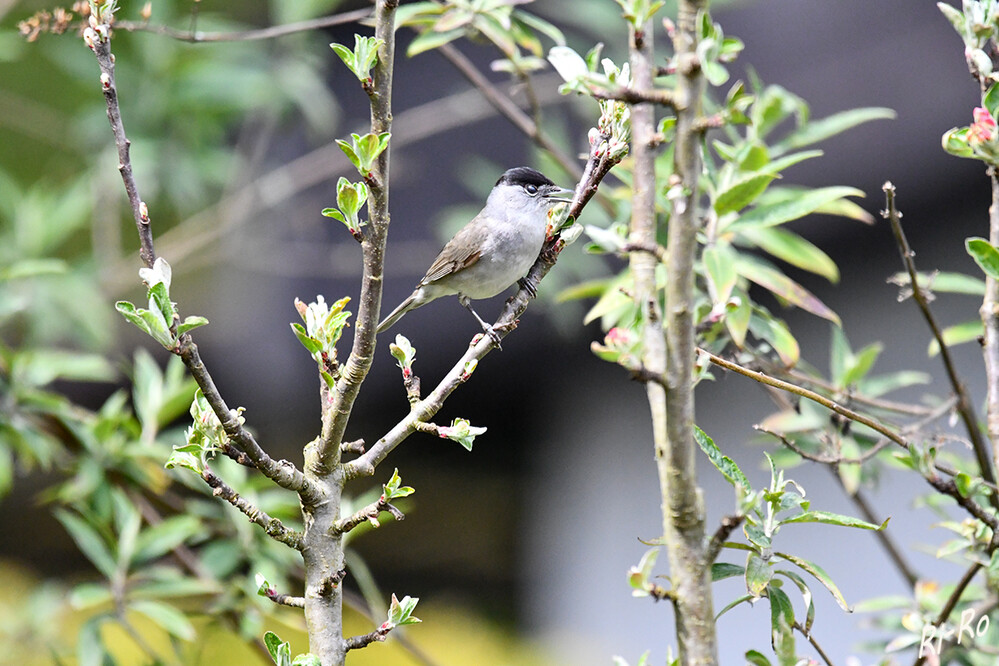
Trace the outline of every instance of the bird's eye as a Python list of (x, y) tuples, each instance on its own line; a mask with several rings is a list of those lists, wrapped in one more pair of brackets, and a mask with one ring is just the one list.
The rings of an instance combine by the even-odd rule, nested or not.
[(524, 186), (525, 191), (530, 195), (533, 196), (537, 194), (539, 190), (538, 186), (533, 184), (528, 184)]

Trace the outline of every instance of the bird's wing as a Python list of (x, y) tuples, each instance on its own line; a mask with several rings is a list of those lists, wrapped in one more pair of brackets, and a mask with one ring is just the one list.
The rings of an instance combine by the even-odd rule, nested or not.
[(457, 272), (474, 264), (481, 256), (481, 242), (479, 229), (472, 223), (462, 228), (444, 247), (431, 265), (420, 284), (425, 285)]

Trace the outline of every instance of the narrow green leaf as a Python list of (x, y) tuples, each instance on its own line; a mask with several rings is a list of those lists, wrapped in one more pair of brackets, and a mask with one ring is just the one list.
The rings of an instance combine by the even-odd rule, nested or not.
[(752, 315), (752, 303), (748, 295), (742, 290), (737, 288), (733, 292), (733, 299), (736, 303), (734, 308), (729, 309), (726, 313), (724, 322), (733, 342), (739, 347), (742, 348), (744, 344)]
[(810, 121), (801, 127), (790, 133), (773, 147), (774, 154), (780, 154), (791, 149), (796, 149), (820, 142), (854, 127), (874, 120), (885, 119), (891, 120), (895, 118), (896, 114), (891, 108), (867, 107), (848, 110), (821, 119)]
[(799, 589), (806, 608), (806, 618), (804, 626), (806, 636), (811, 630), (815, 616), (815, 608), (811, 591), (803, 578), (796, 573), (788, 570), (777, 569), (775, 573), (784, 576), (793, 582)]
[(738, 231), (739, 235), (769, 254), (798, 268), (821, 276), (833, 283), (838, 283), (840, 275), (835, 263), (826, 253), (810, 242), (798, 235), (785, 229), (770, 227), (753, 228), (745, 227)]
[(743, 603), (753, 603), (757, 598), (750, 594), (745, 594), (736, 598), (720, 610), (715, 617), (716, 620), (729, 610)]
[(774, 585), (770, 585), (767, 590), (770, 603), (771, 615), (772, 645), (781, 666), (793, 666), (797, 665), (797, 659), (794, 644), (793, 625), (795, 620), (793, 607), (786, 593)]
[(443, 32), (438, 32), (434, 30), (425, 30), (416, 37), (412, 41), (407, 49), (407, 57), (413, 57), (419, 54), (439, 47), (463, 36), (464, 30), (460, 28)]
[(750, 174), (737, 179), (727, 187), (717, 194), (713, 206), (717, 214), (721, 216), (731, 212), (736, 212), (746, 207), (765, 191), (770, 182), (775, 178), (777, 174), (766, 173), (762, 174)]
[(823, 511), (807, 511), (801, 514), (782, 520), (780, 524), (803, 523), (821, 523), (878, 531), (883, 530), (888, 524), (890, 517), (885, 519), (883, 523), (879, 525), (864, 521), (854, 517)]
[(713, 303), (723, 303), (727, 301), (738, 279), (734, 264), (735, 253), (729, 244), (724, 242), (711, 245), (705, 248), (702, 255), (702, 259), (712, 294)]
[(755, 337), (768, 341), (780, 357), (785, 366), (792, 367), (798, 362), (800, 355), (799, 345), (784, 322), (777, 319), (761, 308), (755, 308), (749, 323), (749, 329)]
[(711, 573), (713, 582), (736, 576), (741, 576), (745, 574), (745, 566), (721, 562), (712, 563)]
[(745, 569), (745, 576), (747, 591), (755, 598), (760, 598), (768, 586), (772, 576), (772, 567), (757, 553), (753, 551), (747, 555), (747, 563)]
[(168, 518), (156, 525), (148, 527), (138, 535), (133, 559), (134, 563), (139, 564), (162, 557), (198, 532), (200, 528), (200, 520), (193, 516), (179, 515)]
[(982, 106), (986, 108), (994, 119), (999, 113), (999, 85), (993, 83), (982, 98)]
[(740, 485), (747, 490), (751, 490), (752, 487), (747, 478), (735, 462), (729, 457), (723, 454), (714, 442), (702, 429), (694, 425), (694, 438), (701, 449), (713, 464), (733, 486)]
[(758, 205), (751, 210), (741, 215), (733, 222), (721, 230), (727, 232), (740, 232), (746, 228), (772, 227), (807, 216), (849, 196), (864, 197), (864, 192), (856, 188), (843, 186), (832, 186), (799, 192), (792, 198)]
[[(942, 331), (942, 335), (944, 342), (948, 347), (976, 340), (980, 337), (984, 335), (984, 328), (981, 319), (974, 319), (962, 323), (947, 327)], [(930, 343), (928, 349), (928, 356), (933, 357), (940, 353), (939, 344), (935, 338)]]
[[(985, 283), (983, 279), (955, 272), (934, 272), (932, 273), (918, 273), (917, 278), (919, 286), (924, 289), (934, 292), (964, 294), (976, 296), (984, 296), (985, 290)], [(893, 275), (888, 281), (899, 286), (905, 286), (910, 284), (910, 278), (906, 272), (900, 272)]]
[(749, 650), (744, 655), (747, 662), (748, 666), (771, 666), (769, 659), (757, 650)]
[(999, 251), (990, 243), (986, 240), (981, 238), (974, 237), (966, 239), (966, 248), (968, 252), (983, 271), (990, 277), (999, 281)]
[(854, 355), (851, 364), (843, 378), (843, 385), (849, 387), (864, 379), (873, 366), (883, 348), (882, 343), (876, 342), (870, 344)]
[(116, 567), (114, 557), (101, 535), (80, 516), (62, 509), (55, 509), (54, 514), (70, 535), (80, 550), (106, 578), (113, 578)]
[(745, 255), (740, 255), (737, 262), (737, 269), (740, 274), (756, 284), (765, 288), (788, 303), (840, 325), (840, 319), (836, 313), (810, 292), (799, 284), (779, 271)]
[(146, 600), (138, 600), (129, 603), (129, 608), (146, 616), (170, 634), (183, 640), (190, 641), (195, 640), (196, 632), (193, 626), (184, 613), (169, 605), (158, 601)]
[[(791, 562), (807, 572), (817, 579), (833, 596), (842, 609), (848, 612), (852, 612), (841, 592), (826, 572), (818, 565), (808, 560), (792, 555), (779, 552), (775, 552), (776, 555)], [(878, 529), (877, 527), (873, 527), (868, 529)]]

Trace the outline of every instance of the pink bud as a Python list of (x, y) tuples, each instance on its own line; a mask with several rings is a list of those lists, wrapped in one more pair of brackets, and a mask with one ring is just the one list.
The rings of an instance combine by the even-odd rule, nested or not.
[(974, 122), (969, 129), (968, 139), (970, 143), (983, 143), (995, 140), (997, 135), (997, 124), (995, 120), (987, 109), (983, 107), (978, 107), (973, 110)]

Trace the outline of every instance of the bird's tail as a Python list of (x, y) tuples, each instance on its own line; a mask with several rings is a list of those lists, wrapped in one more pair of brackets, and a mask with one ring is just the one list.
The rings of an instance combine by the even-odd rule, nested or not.
[(378, 326), (376, 333), (382, 333), (393, 325), (405, 314), (410, 310), (418, 306), (414, 293), (407, 298), (386, 317)]

